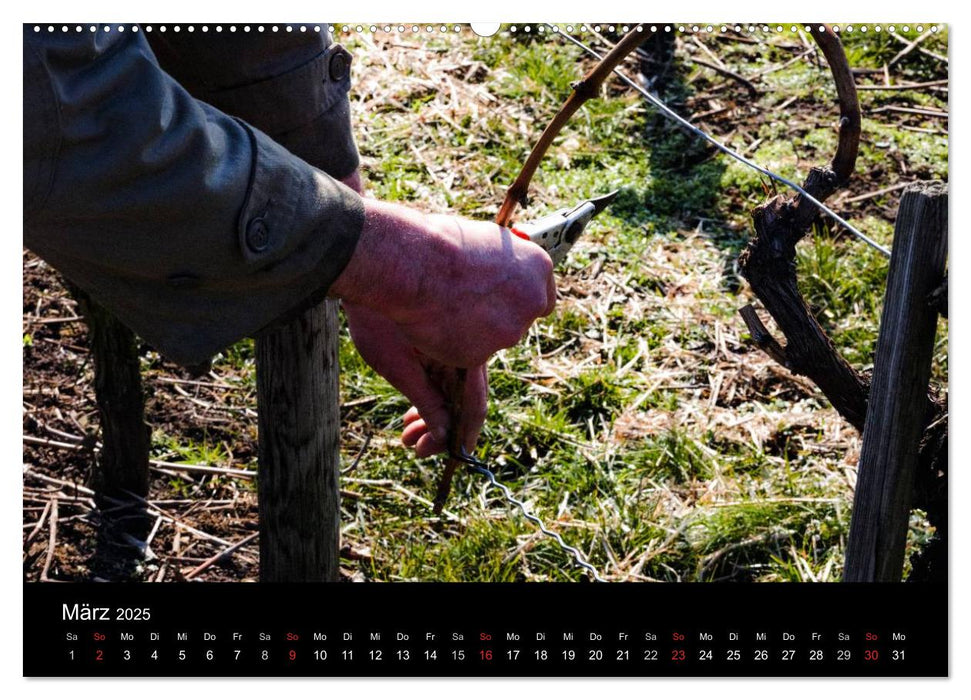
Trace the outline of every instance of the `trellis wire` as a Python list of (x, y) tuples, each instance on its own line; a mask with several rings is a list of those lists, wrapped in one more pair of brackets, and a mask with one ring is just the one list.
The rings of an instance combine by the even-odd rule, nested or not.
[[(889, 258), (891, 251), (864, 234), (818, 200), (797, 184), (755, 163), (741, 154), (726, 146), (685, 119), (668, 107), (664, 102), (621, 72), (619, 68), (613, 70), (622, 80), (641, 94), (667, 117), (674, 120), (685, 129), (707, 141), (724, 153), (762, 174), (795, 190), (855, 236)], [(549, 25), (553, 32), (562, 36), (596, 58), (602, 59), (601, 55), (584, 43), (555, 26)]]
[[(671, 109), (661, 100), (621, 72), (618, 67), (613, 72), (643, 96), (665, 115), (693, 134), (702, 138), (727, 155), (773, 180), (777, 181), (796, 191), (858, 238), (888, 257), (892, 252), (858, 230), (796, 183), (761, 166), (723, 144), (686, 120)], [(527, 510), (526, 505), (514, 497), (510, 489), (499, 481), (485, 463), (473, 457), (463, 450), (461, 455), (451, 455), (468, 466), (469, 470), (486, 477), (491, 485), (499, 489), (506, 500), (519, 508), (526, 519), (534, 523), (543, 534), (555, 540), (562, 550), (570, 554), (581, 568), (585, 568), (596, 582), (606, 582), (594, 566), (588, 562), (579, 550), (565, 543), (560, 535), (548, 529), (541, 519)], [(551, 29), (596, 58), (603, 59), (595, 50), (553, 25), (549, 25)]]

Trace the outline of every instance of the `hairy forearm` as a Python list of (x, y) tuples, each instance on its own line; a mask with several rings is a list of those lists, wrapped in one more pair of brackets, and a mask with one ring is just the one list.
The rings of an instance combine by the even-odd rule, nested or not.
[(349, 302), (377, 310), (391, 317), (404, 317), (425, 304), (425, 297), (429, 291), (427, 281), (428, 275), (449, 276), (458, 255), (456, 241), (440, 234), (433, 217), (429, 217), (413, 209), (372, 199), (365, 199), (365, 222), (353, 256), (343, 272), (331, 288), (331, 293)]

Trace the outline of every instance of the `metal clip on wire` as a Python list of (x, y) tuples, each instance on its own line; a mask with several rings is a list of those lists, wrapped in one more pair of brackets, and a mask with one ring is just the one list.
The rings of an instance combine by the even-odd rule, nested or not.
[(496, 480), (495, 476), (485, 463), (469, 454), (463, 446), (460, 454), (449, 454), (452, 458), (465, 464), (471, 471), (485, 476), (491, 484), (502, 492), (506, 500), (515, 505), (520, 509), (526, 519), (534, 523), (542, 533), (554, 539), (563, 550), (571, 555), (579, 566), (587, 570), (595, 581), (606, 583), (595, 567), (588, 562), (579, 550), (565, 543), (559, 534), (548, 529), (542, 520), (528, 511), (524, 503), (513, 496), (509, 488)]

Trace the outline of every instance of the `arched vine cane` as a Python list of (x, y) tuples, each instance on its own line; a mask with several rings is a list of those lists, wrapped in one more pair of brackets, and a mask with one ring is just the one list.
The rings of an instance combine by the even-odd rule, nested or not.
[[(567, 122), (585, 102), (599, 95), (604, 80), (620, 63), (642, 43), (644, 35), (641, 25), (637, 25), (619, 42), (578, 82), (573, 84), (573, 91), (543, 132), (507, 193), (495, 222), (501, 226), (509, 226), (517, 206), (527, 204), (529, 184), (547, 150)], [(454, 369), (454, 375), (445, 382), (450, 399), (450, 433), (448, 437), (449, 457), (439, 483), (434, 503), (434, 512), (440, 515), (450, 491), (452, 479), (458, 466), (464, 463), (461, 457), (465, 452), (465, 447), (462, 443), (463, 403), (467, 372), (465, 368)]]

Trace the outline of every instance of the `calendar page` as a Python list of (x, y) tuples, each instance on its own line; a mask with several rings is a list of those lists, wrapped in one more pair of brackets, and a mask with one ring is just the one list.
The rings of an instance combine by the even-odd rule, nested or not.
[(942, 23), (537, 22), (484, 24), (364, 21), (343, 23), (187, 24), (26, 23), (24, 44), (23, 459), (24, 676), (392, 676), (863, 677), (948, 675), (948, 331), (949, 27)]

